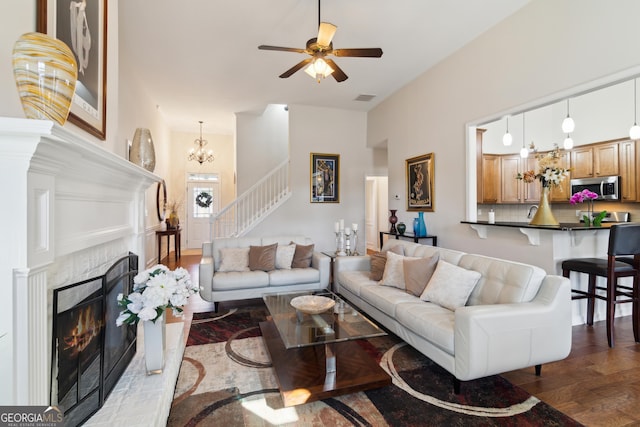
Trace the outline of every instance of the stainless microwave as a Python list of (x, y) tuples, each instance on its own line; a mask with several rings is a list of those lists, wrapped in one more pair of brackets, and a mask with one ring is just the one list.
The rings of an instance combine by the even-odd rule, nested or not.
[(620, 176), (606, 176), (604, 177), (576, 179), (571, 179), (570, 183), (571, 187), (571, 194), (587, 189), (599, 195), (596, 200), (619, 200), (620, 180)]

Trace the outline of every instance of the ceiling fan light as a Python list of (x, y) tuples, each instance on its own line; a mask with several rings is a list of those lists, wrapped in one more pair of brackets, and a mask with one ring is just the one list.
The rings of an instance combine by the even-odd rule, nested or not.
[(316, 58), (304, 71), (310, 76), (316, 79), (319, 83), (322, 78), (325, 78), (330, 75), (334, 72), (333, 68), (329, 66), (323, 58)]
[(325, 22), (321, 22), (319, 26), (318, 36), (316, 41), (319, 46), (329, 47), (337, 29), (335, 25)]

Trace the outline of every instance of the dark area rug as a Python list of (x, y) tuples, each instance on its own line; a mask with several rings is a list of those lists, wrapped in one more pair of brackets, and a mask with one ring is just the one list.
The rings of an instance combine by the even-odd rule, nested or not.
[(358, 341), (361, 346), (384, 367), (393, 379), (393, 385), (370, 391), (351, 394), (288, 408), (283, 406), (258, 324), (266, 319), (268, 312), (264, 306), (258, 305), (216, 313), (203, 313), (195, 314), (189, 335), (168, 423), (169, 426), (450, 426), (580, 426), (580, 424), (497, 375), (463, 383), (460, 395), (453, 394), (452, 375), (393, 335)]

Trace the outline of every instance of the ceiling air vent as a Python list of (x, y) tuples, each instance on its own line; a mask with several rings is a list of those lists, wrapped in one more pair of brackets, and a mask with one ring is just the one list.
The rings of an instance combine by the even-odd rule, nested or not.
[(375, 98), (376, 95), (361, 94), (355, 98), (355, 101), (369, 102), (370, 101), (374, 98)]

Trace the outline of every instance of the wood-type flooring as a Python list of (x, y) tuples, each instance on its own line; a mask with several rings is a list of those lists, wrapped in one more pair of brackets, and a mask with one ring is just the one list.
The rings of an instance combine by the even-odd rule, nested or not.
[[(631, 315), (615, 319), (615, 348), (610, 349), (607, 344), (606, 331), (604, 322), (595, 322), (594, 326), (580, 325), (573, 327), (572, 349), (569, 357), (562, 361), (543, 365), (541, 377), (535, 377), (534, 367), (505, 373), (503, 377), (580, 422), (588, 426), (640, 426), (640, 344), (636, 344), (633, 339)], [(193, 280), (198, 281), (198, 266), (200, 259), (200, 252), (196, 250), (186, 250), (176, 263), (173, 254), (162, 260), (171, 269), (181, 266), (189, 270)], [(183, 319), (176, 319), (169, 315), (168, 322), (185, 320), (185, 340), (187, 335), (193, 313), (213, 311), (213, 304), (201, 299), (198, 295), (194, 295), (185, 307)], [(222, 302), (221, 309), (226, 305)]]

